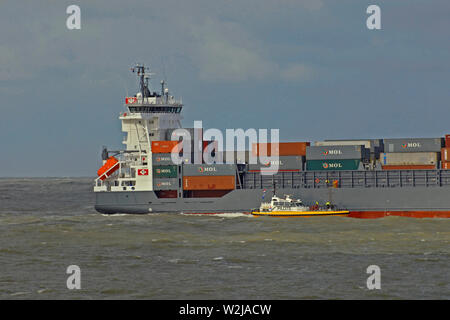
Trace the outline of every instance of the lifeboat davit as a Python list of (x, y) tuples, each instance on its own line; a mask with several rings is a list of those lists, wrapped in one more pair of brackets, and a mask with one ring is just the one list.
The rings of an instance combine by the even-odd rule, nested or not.
[(119, 161), (114, 157), (112, 156), (108, 158), (105, 163), (97, 172), (97, 173), (100, 178), (100, 180), (104, 180), (107, 178), (117, 170), (120, 168)]

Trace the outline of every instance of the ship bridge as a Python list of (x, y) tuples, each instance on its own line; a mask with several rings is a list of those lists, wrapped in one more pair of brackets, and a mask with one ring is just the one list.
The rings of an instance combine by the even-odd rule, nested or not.
[(169, 93), (164, 80), (160, 81), (161, 87), (160, 92), (150, 90), (149, 81), (151, 73), (147, 71), (150, 69), (141, 65), (137, 65), (130, 70), (138, 75), (140, 90), (133, 96), (125, 98), (125, 104), (126, 110), (120, 113), (119, 118), (122, 123), (122, 131), (126, 134), (123, 141), (127, 151), (137, 151), (141, 154), (151, 155), (151, 141), (167, 140), (166, 133), (168, 129), (180, 128), (182, 118), (181, 113), (183, 106), (181, 99), (177, 99)]
[(162, 87), (162, 91), (166, 91), (164, 95), (159, 95), (154, 92), (153, 95), (146, 97), (142, 96), (141, 92), (137, 93), (135, 97), (126, 97), (125, 104), (128, 109), (129, 113), (181, 113), (183, 105), (181, 99), (176, 99), (172, 96), (169, 96), (168, 91)]
[(171, 94), (170, 96), (168, 88), (165, 87), (165, 81), (161, 80), (161, 89), (160, 93), (150, 91), (149, 85), (149, 81), (151, 73), (146, 72), (147, 68), (142, 65), (137, 65), (130, 70), (138, 75), (140, 84), (140, 91), (133, 97), (125, 97), (125, 105), (130, 113), (168, 113), (177, 114), (181, 113), (182, 107), (183, 105), (181, 99), (176, 99)]

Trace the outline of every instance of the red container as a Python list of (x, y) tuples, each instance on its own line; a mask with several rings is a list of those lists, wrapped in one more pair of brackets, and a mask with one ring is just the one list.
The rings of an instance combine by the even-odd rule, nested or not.
[(384, 170), (419, 170), (436, 169), (436, 166), (434, 165), (386, 165), (381, 167)]
[(177, 198), (178, 192), (177, 190), (161, 190), (159, 191), (154, 191), (157, 197), (160, 198)]
[(152, 153), (178, 153), (180, 152), (182, 148), (182, 144), (178, 141), (152, 141), (151, 145)]
[(450, 147), (446, 147), (441, 149), (441, 161), (444, 162), (450, 161)]
[(186, 190), (230, 190), (235, 189), (235, 176), (183, 176), (183, 189)]
[[(277, 144), (267, 143), (260, 143), (252, 145), (252, 154), (255, 156), (269, 156), (273, 155), (286, 156), (306, 156), (306, 147), (310, 146), (310, 142), (281, 142)], [(274, 149), (272, 155), (272, 148)]]
[(450, 148), (450, 134), (446, 134), (448, 135), (445, 135), (445, 147)]
[(203, 141), (203, 150), (205, 150), (205, 148), (209, 145), (211, 145), (212, 150), (216, 150), (214, 151), (218, 152), (218, 141), (213, 140), (215, 141)]

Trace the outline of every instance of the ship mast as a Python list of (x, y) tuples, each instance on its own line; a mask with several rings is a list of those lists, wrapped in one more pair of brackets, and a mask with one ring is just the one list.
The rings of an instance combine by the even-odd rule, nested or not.
[(132, 73), (136, 73), (139, 78), (140, 94), (141, 92), (142, 103), (144, 100), (144, 98), (150, 97), (150, 91), (148, 87), (149, 83), (149, 78), (152, 73), (146, 73), (146, 71), (150, 71), (150, 67), (145, 67), (144, 65), (136, 64), (136, 66), (131, 68)]

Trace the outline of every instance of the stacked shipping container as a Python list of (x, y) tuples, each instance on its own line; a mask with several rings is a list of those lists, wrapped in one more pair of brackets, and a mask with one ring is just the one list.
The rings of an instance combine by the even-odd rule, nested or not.
[(235, 175), (231, 176), (183, 176), (183, 190), (231, 190), (235, 189)]
[(281, 142), (277, 144), (275, 143), (254, 143), (252, 146), (252, 152), (253, 156), (269, 156), (273, 155), (286, 156), (306, 156), (306, 147), (310, 146), (310, 142)]
[(384, 151), (386, 152), (380, 154), (380, 162), (383, 170), (407, 170), (430, 169), (434, 169), (438, 167), (439, 157), (443, 142), (443, 138), (408, 138), (404, 139), (384, 139)]
[(188, 176), (218, 176), (235, 175), (236, 171), (236, 164), (188, 164), (183, 166), (183, 175)]
[(274, 157), (268, 157), (268, 161), (263, 164), (257, 163), (259, 164), (249, 164), (248, 168), (250, 172), (271, 172), (269, 171), (278, 172), (294, 172), (303, 170), (303, 162), (304, 164), (303, 156), (276, 156)]
[(178, 191), (176, 190), (155, 190), (155, 193), (158, 198), (177, 198), (178, 196)]
[(333, 145), (316, 145), (307, 147), (306, 152), (306, 170), (358, 170), (363, 162), (368, 162), (370, 157), (370, 150), (363, 145), (343, 144), (337, 144), (340, 142), (333, 142)]
[[(153, 188), (161, 197), (174, 197), (183, 184), (188, 190), (206, 190), (231, 190), (235, 188), (235, 176), (236, 168), (228, 165), (222, 166), (194, 165), (194, 161), (198, 161), (203, 162), (203, 152), (206, 148), (214, 156), (217, 150), (218, 145), (217, 141), (203, 141), (202, 129), (190, 128), (182, 128), (181, 130), (173, 129), (168, 129), (164, 141), (152, 141)], [(177, 158), (181, 159), (181, 164), (175, 164), (172, 159), (173, 153), (178, 153)], [(183, 180), (178, 178), (182, 168), (182, 164), (184, 168), (184, 175)], [(191, 148), (190, 158), (183, 154)], [(200, 141), (197, 147), (195, 141)], [(207, 195), (202, 193), (202, 197)]]
[(317, 141), (313, 144), (316, 146), (325, 146), (348, 145), (363, 145), (367, 149), (369, 149), (370, 153), (370, 160), (373, 164), (379, 157), (380, 152), (383, 152), (383, 139), (355, 139), (353, 140), (333, 140)]
[(162, 165), (160, 166), (153, 166), (153, 177), (157, 179), (160, 178), (177, 178), (178, 176), (178, 166), (174, 165)]
[(154, 190), (178, 190), (179, 186), (179, 182), (177, 178), (167, 178), (163, 179), (154, 179), (154, 186), (153, 184)]
[(443, 149), (442, 147), (441, 154), (441, 168), (446, 170), (450, 169), (450, 135), (448, 134), (446, 135), (445, 136), (445, 145)]
[(178, 185), (179, 187), (178, 176), (178, 165), (174, 165), (172, 159), (172, 153), (179, 153), (182, 149), (182, 144), (177, 141), (152, 141), (151, 147), (152, 155), (153, 179), (153, 189), (156, 191), (168, 191), (157, 194), (162, 197), (174, 197), (173, 194), (177, 195)]
[[(192, 129), (186, 129), (192, 139), (200, 137), (198, 152), (204, 152), (207, 148), (210, 152), (212, 164), (205, 164), (205, 160), (201, 154), (202, 164), (193, 164), (195, 148), (194, 139), (191, 143), (182, 132), (177, 135), (169, 128), (166, 134), (166, 139), (178, 136), (181, 141), (152, 141), (152, 156), (154, 188), (159, 197), (176, 197), (181, 188), (185, 197), (220, 197), (236, 188), (238, 163), (246, 164), (249, 172), (280, 171), (300, 171), (305, 169), (314, 171), (333, 170), (362, 170), (364, 163), (376, 163), (384, 170), (436, 169), (441, 161), (441, 168), (450, 170), (450, 134), (444, 138), (428, 138), (350, 140), (332, 140), (318, 141), (311, 147), (309, 142), (291, 142), (274, 144), (268, 143), (252, 144), (252, 151), (218, 151), (218, 141), (202, 141), (201, 131), (197, 132)], [(181, 153), (185, 144), (189, 142), (192, 152), (191, 157), (182, 157), (182, 165), (174, 165), (172, 158), (172, 153)], [(228, 153), (232, 156), (234, 164), (215, 163), (222, 155), (224, 163), (228, 157)], [(264, 159), (262, 164), (260, 158)]]
[[(178, 133), (178, 137), (184, 142), (174, 141), (152, 141), (154, 189), (158, 190), (172, 192), (181, 188), (186, 191), (212, 196), (208, 191), (225, 192), (235, 189), (237, 167), (236, 163), (247, 163), (249, 172), (258, 172), (269, 171), (275, 167), (275, 171), (300, 171), (304, 169), (306, 161), (306, 170), (358, 170), (363, 168), (362, 163), (378, 160), (384, 170), (415, 169), (433, 169), (437, 167), (440, 159), (442, 169), (450, 169), (450, 135), (445, 135), (445, 145), (442, 138), (398, 139), (370, 140), (335, 140), (317, 141), (313, 147), (309, 142), (265, 143), (253, 144), (251, 154), (247, 151), (231, 151), (234, 159), (234, 164), (192, 164), (194, 156), (182, 158), (183, 166), (173, 165), (171, 152), (181, 152), (183, 144), (191, 143)], [(213, 163), (218, 154), (225, 156), (223, 161), (227, 160), (227, 152), (218, 152), (218, 141), (201, 141), (198, 149), (204, 152), (207, 147), (212, 153)], [(201, 131), (195, 132), (196, 129), (186, 129), (193, 140), (195, 133), (201, 135)], [(173, 138), (175, 131), (168, 129), (167, 137)], [(264, 163), (253, 163), (263, 157), (268, 157)], [(181, 171), (183, 167), (183, 179), (178, 179)], [(196, 146), (192, 143), (193, 152)]]
[(236, 169), (237, 168), (235, 164), (205, 164), (199, 165), (195, 164), (183, 165), (183, 190), (231, 190), (235, 189)]
[(182, 143), (178, 141), (152, 141), (151, 144), (151, 149), (152, 153), (160, 154), (161, 153), (174, 153), (172, 152), (178, 153), (182, 151)]
[(350, 159), (367, 160), (369, 156), (369, 149), (367, 149), (362, 145), (337, 145), (335, 146), (311, 146), (307, 147), (307, 152), (306, 156), (307, 160), (325, 160), (332, 159), (339, 160)]
[(384, 151), (387, 153), (399, 153), (422, 152), (440, 152), (442, 145), (442, 138), (406, 138), (404, 139), (384, 139)]
[(438, 162), (438, 153), (434, 152), (412, 152), (408, 153), (380, 153), (380, 161), (383, 166), (427, 166), (431, 168), (435, 168)]
[(375, 142), (375, 140), (327, 140), (323, 141), (316, 141), (313, 146), (359, 146), (361, 145), (370, 150), (373, 151), (375, 150), (375, 146), (379, 146), (379, 142), (378, 145)]
[(277, 144), (273, 143), (260, 143), (252, 145), (252, 153), (247, 160), (249, 164), (248, 170), (251, 172), (291, 172), (302, 171), (304, 168), (304, 164), (306, 152), (306, 148), (311, 144), (308, 142), (281, 142)]
[(449, 148), (450, 146), (450, 134), (446, 134), (444, 140), (445, 138), (445, 147)]
[[(159, 154), (152, 154), (152, 163), (154, 166), (163, 165), (174, 165), (184, 163), (184, 164), (188, 163), (192, 163), (194, 159), (192, 153), (190, 157), (177, 155), (176, 154), (175, 163), (172, 159), (172, 154), (170, 153), (161, 153)], [(180, 163), (177, 162), (179, 159)]]
[(324, 171), (345, 170), (356, 170), (360, 169), (361, 161), (357, 159), (351, 159), (337, 160), (332, 159), (328, 160), (307, 160), (306, 165), (306, 171)]

